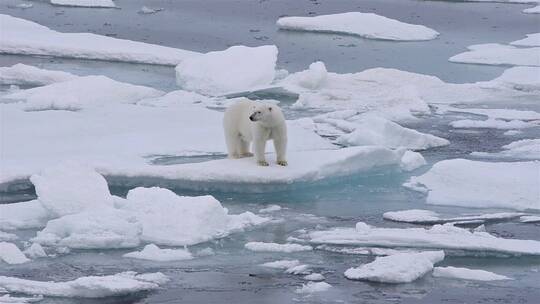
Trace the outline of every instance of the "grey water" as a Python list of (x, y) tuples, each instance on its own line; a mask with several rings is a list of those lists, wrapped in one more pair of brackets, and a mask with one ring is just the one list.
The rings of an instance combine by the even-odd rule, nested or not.
[[(475, 130), (466, 133), (449, 129), (448, 122), (458, 117), (474, 117), (466, 114), (440, 116), (433, 115), (407, 125), (418, 130), (449, 139), (452, 145), (422, 152), (429, 165), (409, 173), (383, 169), (331, 181), (310, 184), (297, 188), (281, 188), (265, 193), (250, 193), (231, 188), (200, 190), (174, 185), (171, 190), (183, 195), (213, 194), (231, 213), (254, 212), (271, 204), (283, 206), (281, 210), (268, 215), (281, 221), (189, 248), (194, 253), (210, 246), (216, 254), (178, 262), (147, 262), (122, 258), (122, 254), (133, 250), (76, 250), (54, 259), (40, 259), (21, 265), (0, 265), (0, 274), (38, 280), (68, 280), (87, 275), (109, 274), (128, 270), (140, 272), (162, 271), (173, 280), (157, 291), (103, 299), (77, 299), (45, 298), (42, 303), (350, 303), (540, 303), (540, 258), (526, 257), (477, 256), (453, 251), (440, 265), (488, 270), (514, 278), (510, 281), (480, 282), (455, 280), (426, 276), (412, 283), (397, 285), (349, 281), (342, 276), (346, 269), (373, 260), (372, 256), (352, 255), (319, 250), (295, 253), (253, 253), (242, 247), (248, 241), (284, 242), (299, 229), (315, 230), (336, 227), (353, 227), (359, 220), (378, 227), (412, 227), (416, 225), (383, 221), (382, 214), (387, 211), (410, 209), (428, 209), (447, 215), (457, 215), (502, 211), (494, 209), (476, 209), (426, 205), (424, 195), (406, 189), (401, 186), (410, 176), (421, 174), (437, 161), (450, 158), (469, 158), (472, 151), (495, 152), (503, 145), (522, 138), (540, 138), (540, 132), (535, 128), (513, 137), (504, 136), (500, 130)], [(492, 79), (503, 71), (504, 67), (448, 63), (449, 57), (465, 50), (468, 45), (491, 42), (506, 43), (540, 30), (540, 17), (520, 12), (531, 5), (442, 1), (393, 0), (303, 0), (299, 1), (195, 0), (182, 1), (164, 0), (115, 0), (120, 9), (94, 9), (51, 6), (47, 1), (32, 1), (34, 8), (23, 10), (9, 7), (22, 2), (18, 0), (1, 0), (0, 12), (35, 21), (58, 31), (71, 32), (89, 32), (203, 52), (222, 49), (235, 44), (255, 45), (276, 44), (280, 51), (277, 65), (292, 72), (304, 69), (313, 61), (322, 60), (333, 72), (355, 72), (374, 67), (388, 67), (437, 76), (446, 81), (458, 83)], [(278, 31), (274, 25), (278, 17), (286, 15), (315, 15), (357, 10), (377, 13), (406, 22), (422, 24), (441, 32), (440, 38), (427, 42), (394, 42), (370, 40), (349, 36)], [(51, 69), (70, 71), (78, 75), (102, 74), (121, 81), (150, 86), (168, 91), (176, 89), (173, 67), (58, 58), (0, 55), (0, 67), (20, 62)], [(259, 264), (280, 259), (297, 259), (323, 274), (333, 286), (329, 292), (307, 296), (294, 293), (305, 282), (302, 277), (262, 268)], [(500, 237), (540, 240), (540, 225), (507, 221), (486, 224), (487, 231)], [(153, 164), (160, 165), (200, 161), (223, 157), (219, 155), (184, 157), (164, 155), (154, 157)], [(1, 193), (0, 203), (27, 200), (34, 196), (31, 189)], [(144, 181), (124, 180), (110, 187), (113, 194), (122, 196), (132, 187)], [(165, 9), (155, 14), (145, 15), (136, 13), (144, 5)], [(16, 231), (23, 240), (35, 235), (35, 230)], [(289, 97), (270, 92), (266, 97), (285, 100)], [(291, 117), (301, 115), (287, 108), (286, 116)], [(523, 108), (538, 110), (538, 104)]]

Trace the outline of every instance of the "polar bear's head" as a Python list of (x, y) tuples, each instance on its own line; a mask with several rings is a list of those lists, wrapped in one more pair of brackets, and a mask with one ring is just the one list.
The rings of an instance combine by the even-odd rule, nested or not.
[(261, 121), (259, 122), (271, 123), (274, 119), (274, 117), (275, 105), (265, 104), (257, 104), (252, 106), (252, 110), (249, 119), (254, 122)]

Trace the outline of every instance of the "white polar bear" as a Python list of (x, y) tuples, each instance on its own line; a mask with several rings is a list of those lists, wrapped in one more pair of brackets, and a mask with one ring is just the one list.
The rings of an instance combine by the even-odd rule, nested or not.
[(287, 165), (286, 155), (287, 139), (287, 130), (285, 118), (281, 110), (277, 105), (261, 103), (247, 99), (244, 99), (235, 103), (227, 108), (224, 115), (224, 129), (229, 158), (237, 158), (253, 156), (250, 152), (250, 144), (253, 140), (253, 147), (257, 163), (262, 166), (269, 166), (265, 159), (265, 151), (266, 141), (273, 140), (277, 158), (277, 164), (283, 166)]

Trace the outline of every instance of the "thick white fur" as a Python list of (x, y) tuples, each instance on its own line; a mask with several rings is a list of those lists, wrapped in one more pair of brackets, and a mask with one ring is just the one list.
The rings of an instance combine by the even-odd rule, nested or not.
[(244, 99), (235, 103), (227, 108), (224, 115), (224, 129), (229, 158), (237, 158), (253, 156), (250, 152), (250, 144), (253, 140), (253, 148), (257, 163), (262, 166), (269, 166), (265, 159), (265, 148), (267, 140), (273, 140), (277, 158), (278, 165), (286, 166), (287, 130), (285, 118), (281, 110), (277, 105), (261, 103), (247, 99)]

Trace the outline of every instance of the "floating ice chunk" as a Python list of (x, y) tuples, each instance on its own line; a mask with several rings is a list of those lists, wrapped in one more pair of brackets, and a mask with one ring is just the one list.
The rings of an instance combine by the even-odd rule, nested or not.
[(0, 67), (0, 84), (9, 85), (30, 85), (39, 86), (76, 79), (78, 76), (66, 72), (41, 69), (36, 67), (19, 63), (9, 67)]
[(527, 216), (521, 216), (520, 218), (520, 222), (525, 223), (535, 223), (540, 222), (540, 216), (537, 216), (529, 215)]
[(540, 5), (537, 6), (523, 10), (524, 13), (533, 14), (540, 14)]
[(508, 136), (512, 136), (522, 134), (523, 132), (519, 130), (508, 130), (503, 133), (503, 135)]
[[(275, 68), (278, 51), (276, 46), (269, 45), (257, 47), (234, 46), (222, 51), (210, 52), (203, 55), (190, 57), (184, 60), (176, 67), (176, 77), (178, 85), (186, 90), (193, 91), (206, 95), (216, 96), (234, 92), (247, 91), (258, 86), (265, 86), (270, 84), (275, 76)], [(231, 73), (234, 69), (235, 73)]]
[(303, 88), (314, 90), (319, 88), (324, 85), (328, 75), (324, 62), (318, 61), (311, 64), (307, 70), (298, 72), (291, 75), (290, 76), (287, 81), (295, 84)]
[(297, 260), (279, 260), (277, 261), (269, 262), (262, 264), (261, 265), (261, 266), (270, 268), (283, 269), (287, 269), (300, 265), (300, 262)]
[(47, 255), (43, 248), (40, 244), (36, 243), (32, 243), (32, 245), (28, 248), (24, 250), (24, 254), (33, 259), (38, 258), (47, 257)]
[(102, 8), (114, 8), (116, 7), (115, 3), (111, 0), (50, 0), (50, 3), (54, 5), (63, 6), (87, 7)]
[(453, 222), (454, 223), (467, 223), (478, 222), (493, 221), (514, 219), (523, 215), (523, 213), (510, 212), (486, 214), (443, 218), (433, 211), (425, 210), (412, 209), (408, 210), (387, 212), (383, 214), (383, 218), (391, 221), (411, 223), (422, 224), (437, 224)]
[(18, 239), (17, 235), (1, 231), (0, 232), (0, 241), (12, 241)]
[(308, 282), (307, 284), (303, 284), (300, 288), (296, 289), (296, 293), (306, 294), (321, 292), (323, 292), (328, 290), (333, 286), (325, 282)]
[(289, 274), (300, 275), (305, 275), (310, 273), (308, 265), (303, 264), (301, 265), (297, 265), (286, 269), (285, 272)]
[(126, 295), (137, 292), (153, 290), (159, 288), (159, 284), (147, 280), (150, 279), (155, 279), (160, 277), (154, 276), (137, 275), (135, 272), (125, 272), (117, 274), (104, 276), (93, 276), (81, 277), (71, 281), (62, 282), (44, 281), (36, 281), (4, 276), (0, 276), (0, 286), (10, 292), (26, 294), (59, 297), (92, 298), (97, 298)]
[(163, 8), (152, 8), (145, 6), (143, 6), (139, 11), (140, 14), (154, 14), (158, 12), (163, 10)]
[(12, 264), (19, 264), (24, 263), (29, 261), (29, 260), (21, 251), (15, 244), (6, 242), (0, 242), (0, 260), (4, 261), (5, 263)]
[(353, 280), (363, 280), (386, 283), (409, 283), (423, 276), (433, 269), (433, 265), (443, 260), (445, 255), (443, 251), (433, 251), (431, 252), (409, 253), (403, 253), (382, 257), (377, 257), (373, 262), (362, 265), (357, 268), (349, 268), (344, 274), (346, 278)]
[(367, 247), (346, 247), (338, 246), (320, 245), (315, 248), (322, 250), (341, 254), (360, 255), (365, 255), (384, 256), (396, 254), (401, 253), (415, 253), (420, 251), (418, 250), (403, 249), (381, 248), (375, 247), (371, 248)]
[[(540, 69), (539, 67), (517, 66), (505, 70), (502, 75), (496, 78), (491, 81), (479, 83), (481, 87), (496, 89), (502, 87), (501, 86), (520, 91), (529, 92), (538, 96), (540, 89)], [(505, 110), (509, 113), (517, 113), (518, 110)], [(520, 111), (523, 112), (533, 112), (531, 111)]]
[(28, 55), (41, 55), (63, 57), (117, 61), (145, 63), (153, 64), (176, 65), (186, 58), (199, 55), (200, 53), (128, 40), (120, 39), (88, 33), (63, 33), (52, 30), (46, 27), (30, 21), (6, 15), (0, 13), (0, 24), (2, 24), (2, 44), (0, 44), (0, 53)]
[(39, 228), (44, 226), (49, 218), (49, 211), (43, 207), (43, 205), (37, 200), (33, 200), (31, 201), (8, 204), (0, 204), (0, 229), (5, 230), (11, 230), (35, 228)]
[(447, 266), (449, 267), (435, 267), (433, 270), (433, 276), (438, 277), (452, 278), (468, 280), (485, 281), (506, 280), (510, 280), (510, 278), (506, 276), (483, 270), (470, 269), (466, 268), (462, 268)]
[(169, 190), (161, 188), (137, 188), (129, 191), (125, 202), (119, 208), (135, 213), (138, 220), (142, 223), (143, 231), (141, 236), (142, 240), (162, 245), (179, 246), (196, 244), (227, 235), (232, 232), (265, 223), (269, 220), (247, 212), (237, 215), (229, 215), (227, 210), (212, 196), (205, 196), (191, 197), (179, 196)]
[(470, 155), (484, 157), (507, 158), (530, 159), (540, 159), (540, 139), (523, 139), (511, 143), (502, 147), (504, 150), (500, 152), (495, 153), (479, 152), (474, 152)]
[(540, 55), (539, 57), (540, 47), (520, 48), (509, 45), (505, 45), (493, 43), (483, 44), (473, 45), (468, 47), (469, 51), (455, 55), (448, 60), (452, 62), (497, 65), (507, 65), (530, 66), (540, 66)]
[(326, 123), (334, 126), (349, 133), (342, 135), (337, 138), (337, 142), (342, 145), (348, 146), (377, 145), (392, 148), (405, 147), (403, 148), (418, 150), (447, 145), (449, 144), (448, 140), (429, 134), (425, 134), (412, 129), (403, 127), (396, 123), (381, 117), (370, 115), (362, 115), (351, 117), (347, 120), (341, 120), (327, 117), (325, 114), (314, 118), (314, 122)]
[(87, 76), (83, 77), (78, 77), (72, 80), (56, 83), (41, 87), (23, 90), (3, 96), (4, 99), (23, 101), (26, 103), (25, 110), (30, 111), (53, 110), (66, 110), (75, 111), (91, 106), (102, 106), (112, 102), (123, 103), (132, 103), (145, 98), (156, 97), (164, 94), (163, 92), (148, 87), (133, 85), (116, 81), (104, 76)]
[(0, 303), (4, 304), (8, 303), (12, 303), (21, 304), (38, 302), (44, 299), (43, 298), (42, 296), (28, 297), (12, 297), (9, 295), (2, 295), (4, 296), (0, 296)]
[(307, 275), (302, 278), (309, 281), (321, 281), (325, 280), (325, 278), (322, 274), (318, 273), (314, 273)]
[(91, 167), (73, 163), (65, 163), (60, 165), (46, 169), (30, 178), (40, 202), (52, 215), (57, 217), (65, 215), (72, 214), (88, 209), (98, 209), (113, 205), (113, 199), (110, 193), (106, 180)]
[(324, 15), (312, 17), (283, 17), (278, 19), (277, 24), (280, 29), (289, 30), (320, 32), (356, 35), (370, 39), (377, 39), (403, 41), (426, 40), (435, 39), (439, 34), (438, 32), (425, 26), (405, 23), (372, 13), (350, 12), (338, 14)]
[[(33, 7), (33, 4), (29, 3), (22, 3), (18, 4), (14, 6), (13, 7), (23, 9), (23, 10), (28, 9)], [(13, 6), (8, 5), (8, 7), (12, 7)]]
[(272, 204), (265, 208), (259, 210), (259, 213), (268, 213), (278, 211), (282, 209), (282, 207), (278, 205)]
[(186, 260), (193, 259), (193, 255), (186, 249), (163, 249), (153, 244), (149, 244), (144, 247), (141, 251), (130, 252), (123, 255), (123, 257), (139, 259), (155, 261), (163, 262), (168, 261), (173, 261)]
[(521, 129), (534, 127), (535, 125), (531, 123), (526, 122), (519, 120), (514, 120), (508, 121), (497, 119), (490, 119), (484, 120), (473, 120), (467, 119), (454, 121), (449, 124), (454, 128), (488, 128), (505, 130), (512, 129)]
[(353, 228), (335, 228), (330, 230), (309, 232), (304, 237), (312, 243), (321, 244), (348, 245), (396, 247), (442, 249), (447, 250), (462, 250), (486, 253), (499, 253), (517, 255), (527, 254), (532, 255), (540, 255), (540, 242), (533, 240), (505, 239), (496, 237), (484, 232), (470, 232), (469, 230), (453, 226), (452, 224), (445, 224), (443, 225), (436, 225), (428, 229), (420, 228), (380, 228), (372, 227), (368, 230), (359, 231)]
[(510, 43), (511, 45), (522, 46), (540, 46), (540, 33), (534, 33), (532, 34), (527, 34), (527, 38), (522, 39), (520, 40), (514, 41)]
[(426, 160), (424, 158), (420, 153), (411, 151), (406, 151), (403, 156), (401, 160), (401, 164), (400, 166), (402, 170), (407, 171), (411, 171), (416, 169), (427, 164)]
[(430, 204), (486, 208), (508, 208), (520, 210), (531, 209), (540, 209), (540, 202), (538, 198), (540, 194), (540, 175), (540, 162), (535, 161), (527, 162), (502, 162), (498, 163), (474, 161), (462, 159), (453, 159), (438, 162), (425, 174), (411, 178), (408, 185), (425, 188), (429, 190), (426, 202)]
[(303, 245), (297, 244), (290, 244), (292, 243), (284, 244), (273, 243), (257, 242), (249, 242), (245, 244), (245, 248), (252, 251), (280, 252), (290, 253), (294, 252), (305, 251), (309, 251), (314, 249), (310, 246)]
[(66, 247), (76, 249), (88, 249), (133, 248), (139, 246), (142, 227), (136, 217), (128, 213), (107, 207), (99, 206), (98, 209), (85, 211), (75, 214), (66, 215), (59, 218), (49, 221), (43, 230), (38, 232), (35, 238), (32, 239), (33, 242), (48, 246)]
[[(535, 111), (523, 110), (508, 109), (482, 108), (460, 108), (449, 106), (437, 105), (437, 111), (442, 114), (449, 112), (465, 113), (469, 113), (479, 115), (483, 115), (493, 119), (516, 120), (540, 120), (540, 113)], [(527, 68), (525, 67), (518, 67), (521, 68)], [(540, 69), (537, 71), (540, 72)]]

